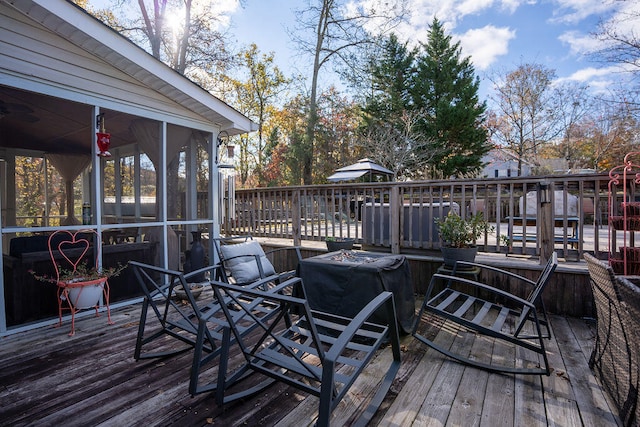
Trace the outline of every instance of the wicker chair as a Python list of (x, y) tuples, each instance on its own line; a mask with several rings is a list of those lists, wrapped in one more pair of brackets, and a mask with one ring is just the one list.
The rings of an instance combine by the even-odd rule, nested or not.
[(620, 286), (612, 268), (586, 252), (584, 256), (589, 270), (590, 280), (595, 302), (597, 321), (597, 332), (595, 344), (589, 363), (602, 384), (615, 402), (621, 420), (625, 426), (632, 426), (637, 403), (638, 389), (637, 346), (634, 342), (629, 325), (625, 323), (624, 319), (629, 316), (628, 312), (620, 303), (616, 288)]
[(614, 283), (616, 291), (620, 300), (622, 309), (622, 322), (626, 331), (628, 331), (631, 338), (631, 344), (629, 347), (631, 351), (632, 373), (632, 389), (635, 388), (636, 401), (635, 404), (635, 418), (629, 421), (631, 425), (640, 426), (640, 400), (636, 398), (640, 387), (640, 287), (636, 285), (640, 279), (639, 277), (627, 277), (617, 276)]

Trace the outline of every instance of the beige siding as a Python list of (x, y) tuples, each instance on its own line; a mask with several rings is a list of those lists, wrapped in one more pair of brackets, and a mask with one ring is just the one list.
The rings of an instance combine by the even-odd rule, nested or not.
[[(0, 74), (4, 73), (50, 84), (52, 91), (60, 91), (50, 94), (63, 97), (62, 90), (70, 90), (78, 101), (158, 119), (161, 113), (164, 120), (181, 124), (188, 122), (199, 122), (205, 129), (211, 125), (206, 120), (118, 69), (21, 15), (0, 2), (0, 18), (2, 23), (0, 27)], [(27, 81), (24, 88), (29, 90)]]

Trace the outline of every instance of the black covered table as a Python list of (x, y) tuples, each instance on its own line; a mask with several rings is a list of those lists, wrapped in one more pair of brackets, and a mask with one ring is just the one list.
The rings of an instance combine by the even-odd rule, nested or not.
[(299, 272), (309, 304), (312, 309), (353, 318), (368, 302), (384, 291), (391, 291), (394, 296), (397, 318), (401, 331), (410, 334), (415, 314), (415, 300), (408, 262), (403, 255), (387, 255), (353, 251), (338, 251), (304, 259), (299, 262)]

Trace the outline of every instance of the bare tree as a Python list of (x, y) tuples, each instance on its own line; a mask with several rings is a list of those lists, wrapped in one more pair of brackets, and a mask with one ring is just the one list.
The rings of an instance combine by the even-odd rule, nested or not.
[(605, 171), (621, 163), (625, 154), (630, 151), (640, 151), (640, 120), (638, 107), (638, 94), (627, 91), (620, 91), (604, 98), (596, 98), (590, 111), (588, 140), (590, 144), (588, 152), (592, 168), (601, 171)]
[[(207, 88), (216, 87), (211, 78), (224, 72), (232, 63), (233, 56), (227, 49), (226, 33), (219, 31), (220, 12), (215, 9), (215, 2), (201, 0), (134, 0), (111, 0), (111, 10), (89, 10), (95, 15), (151, 53), (155, 57), (168, 65), (181, 74), (185, 75)], [(131, 14), (133, 3), (136, 3), (140, 15)], [(113, 15), (112, 10), (121, 11), (118, 16)]]
[(492, 78), (496, 93), (493, 97), (494, 103), (497, 107), (496, 115), (497, 119), (497, 127), (492, 139), (500, 144), (508, 148), (515, 154), (518, 160), (518, 173), (521, 174), (523, 161), (538, 162), (538, 151), (541, 146), (558, 135), (557, 117), (553, 114), (551, 99), (551, 83), (555, 75), (554, 71), (539, 64), (522, 64), (515, 70), (498, 79)]
[[(315, 134), (318, 123), (317, 101), (320, 70), (331, 61), (335, 59), (346, 65), (351, 60), (350, 52), (371, 43), (373, 39), (372, 33), (367, 30), (367, 25), (372, 25), (378, 33), (390, 30), (403, 14), (404, 8), (404, 1), (387, 2), (382, 9), (367, 8), (360, 3), (343, 0), (307, 0), (307, 7), (297, 12), (298, 36), (293, 35), (294, 41), (303, 51), (309, 53), (313, 57), (313, 61), (309, 105), (309, 116), (305, 133), (305, 148), (303, 152), (303, 175), (305, 184), (311, 184)], [(306, 38), (308, 34), (313, 34), (313, 37)]]
[[(418, 131), (424, 112), (416, 110), (411, 111), (403, 110), (396, 119), (385, 121), (379, 121), (375, 124), (368, 127), (363, 139), (362, 144), (370, 159), (380, 164), (394, 172), (394, 180), (411, 178), (416, 179), (426, 178), (419, 171), (427, 171), (426, 165), (439, 154), (433, 142), (423, 141), (422, 133)], [(427, 147), (428, 145), (434, 148), (417, 150), (416, 147)]]
[(592, 100), (588, 93), (588, 86), (583, 84), (571, 83), (557, 84), (553, 89), (553, 92), (551, 100), (553, 113), (556, 118), (559, 129), (561, 140), (558, 146), (558, 154), (566, 160), (568, 169), (581, 166), (582, 158), (580, 151), (577, 146), (583, 138), (582, 125), (592, 106)]
[(640, 37), (637, 31), (640, 20), (640, 9), (638, 8), (639, 0), (627, 0), (618, 3), (618, 9), (616, 14), (608, 21), (602, 21), (593, 36), (602, 43), (602, 47), (593, 52), (595, 56), (607, 62), (611, 63), (627, 65), (632, 72), (636, 73), (640, 73)]

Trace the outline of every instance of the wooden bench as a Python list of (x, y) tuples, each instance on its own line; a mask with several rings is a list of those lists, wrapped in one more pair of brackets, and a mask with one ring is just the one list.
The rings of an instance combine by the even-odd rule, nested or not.
[[(508, 223), (508, 238), (514, 242), (520, 242), (524, 241), (533, 243), (537, 241), (537, 231), (530, 233), (525, 233), (524, 229), (529, 226), (536, 226), (536, 217), (507, 217)], [(558, 234), (553, 237), (556, 244), (561, 244), (566, 242), (574, 247), (577, 246), (580, 241), (579, 230), (579, 217), (566, 217), (567, 227), (564, 226), (565, 217), (556, 217), (554, 220), (554, 228), (561, 228), (565, 231), (562, 235)], [(516, 233), (512, 230), (514, 226), (523, 226), (523, 233)], [(570, 235), (565, 232), (570, 229), (571, 233)]]

